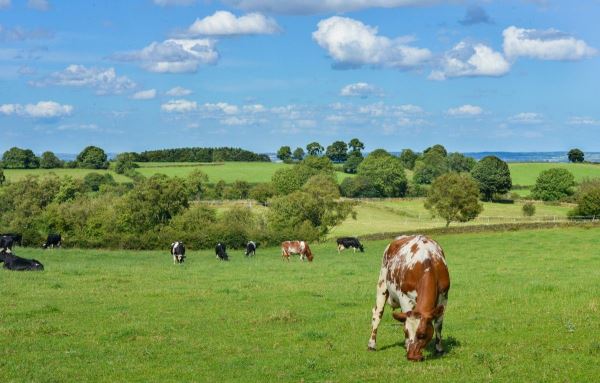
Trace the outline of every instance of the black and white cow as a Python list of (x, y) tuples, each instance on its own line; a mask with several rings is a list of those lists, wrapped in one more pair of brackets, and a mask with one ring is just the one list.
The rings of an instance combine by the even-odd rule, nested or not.
[(46, 241), (42, 246), (45, 250), (49, 247), (53, 248), (56, 247), (61, 247), (62, 241), (61, 235), (59, 234), (49, 234)]
[(183, 243), (183, 242), (178, 241), (171, 244), (171, 255), (173, 256), (173, 260), (174, 264), (179, 263), (177, 264), (181, 264), (184, 262), (185, 256), (185, 247)]
[(13, 244), (14, 244), (14, 240), (12, 236), (8, 235), (2, 235), (0, 238), (0, 249), (7, 250), (12, 250)]
[(216, 246), (215, 248), (215, 252), (217, 259), (224, 261), (228, 261), (229, 259), (226, 250), (226, 245), (224, 244), (219, 242)]
[(358, 248), (361, 252), (365, 252), (363, 246), (360, 242), (356, 237), (341, 237), (343, 238), (338, 238), (337, 241), (338, 253), (339, 253), (343, 250), (351, 248), (352, 248), (355, 254), (356, 250)]
[(246, 246), (246, 250), (245, 255), (248, 256), (254, 256), (257, 248), (259, 247), (259, 243), (256, 243), (252, 241), (249, 241)]
[(4, 234), (0, 234), (0, 237), (11, 237), (13, 241), (13, 244), (16, 245), (22, 246), (22, 234), (12, 233), (2, 233)]
[(2, 250), (0, 253), (0, 261), (4, 263), (4, 269), (16, 271), (43, 271), (44, 267), (41, 262), (34, 259), (27, 259), (19, 257), (15, 255), (9, 250)]

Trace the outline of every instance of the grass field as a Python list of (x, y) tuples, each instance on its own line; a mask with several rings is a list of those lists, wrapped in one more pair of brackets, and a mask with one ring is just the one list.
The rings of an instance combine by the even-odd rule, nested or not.
[(435, 359), (428, 350), (423, 364), (406, 361), (400, 329), (387, 308), (379, 330), (377, 353), (366, 351), (379, 266), (385, 241), (367, 242), (365, 254), (347, 252), (338, 257), (334, 244), (314, 245), (315, 263), (301, 263), (297, 258), (286, 264), (280, 260), (278, 248), (260, 249), (255, 259), (245, 259), (240, 251), (230, 251), (231, 263), (219, 263), (210, 252), (189, 251), (188, 261), (183, 266), (174, 266), (167, 252), (143, 252), (16, 249), (21, 255), (37, 258), (47, 266), (44, 272), (22, 273), (0, 270), (3, 292), (0, 296), (0, 382), (179, 382), (183, 381), (254, 382), (381, 382), (385, 381), (470, 382), (592, 382), (600, 376), (600, 229), (565, 229), (435, 237), (446, 251), (452, 283), (443, 331), (448, 354)]
[(59, 176), (70, 176), (76, 179), (80, 179), (89, 173), (99, 173), (101, 174), (110, 173), (117, 182), (131, 182), (130, 178), (118, 174), (112, 171), (106, 170), (84, 169), (64, 169), (3, 169), (4, 173), (8, 181), (18, 181), (28, 175), (33, 175), (42, 176), (50, 173), (54, 173)]
[(552, 168), (563, 168), (568, 170), (574, 175), (576, 182), (580, 182), (585, 178), (600, 178), (600, 165), (592, 164), (555, 163), (509, 163), (509, 167), (513, 185), (528, 186), (528, 189), (518, 189), (513, 191), (523, 197), (529, 196), (531, 189), (535, 183), (540, 172)]

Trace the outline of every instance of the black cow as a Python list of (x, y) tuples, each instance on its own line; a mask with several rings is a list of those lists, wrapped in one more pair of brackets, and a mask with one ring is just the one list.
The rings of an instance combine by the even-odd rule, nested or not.
[(246, 250), (245, 254), (246, 256), (250, 256), (250, 255), (254, 256), (257, 248), (259, 247), (259, 243), (256, 243), (252, 241), (249, 241), (246, 246)]
[(226, 245), (221, 243), (219, 243), (216, 245), (215, 252), (217, 259), (224, 261), (228, 261), (229, 259), (226, 250)]
[(22, 234), (10, 233), (3, 233), (5, 234), (0, 234), (0, 237), (11, 237), (13, 241), (13, 244), (17, 245), (22, 246)]
[(174, 264), (178, 263), (179, 264), (183, 263), (185, 258), (185, 247), (183, 243), (183, 242), (178, 241), (171, 244), (171, 255), (173, 256), (173, 260)]
[(7, 250), (12, 250), (13, 244), (14, 244), (14, 240), (12, 236), (6, 235), (4, 235), (0, 237), (0, 249)]
[(15, 255), (10, 251), (6, 251), (2, 250), (0, 253), (0, 261), (4, 262), (4, 269), (16, 271), (43, 271), (44, 267), (41, 262), (34, 259), (27, 259), (19, 257)]
[(341, 237), (343, 238), (338, 238), (337, 241), (338, 253), (339, 253), (343, 250), (351, 248), (352, 248), (355, 254), (356, 250), (357, 249), (358, 249), (362, 252), (364, 252), (364, 248), (363, 246), (357, 238), (353, 237)]
[(41, 246), (45, 249), (49, 248), (47, 247), (53, 247), (51, 248), (57, 247), (61, 247), (62, 241), (62, 239), (60, 234), (48, 234), (46, 242)]

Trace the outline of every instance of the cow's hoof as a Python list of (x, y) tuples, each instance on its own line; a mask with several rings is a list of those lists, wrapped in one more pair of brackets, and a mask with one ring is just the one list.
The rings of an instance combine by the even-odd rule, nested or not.
[(368, 346), (367, 350), (370, 351), (374, 352), (375, 350), (376, 352), (376, 348), (369, 346)]
[(437, 350), (436, 348), (435, 353), (436, 356), (441, 356), (445, 354), (445, 350), (441, 349), (443, 350)]

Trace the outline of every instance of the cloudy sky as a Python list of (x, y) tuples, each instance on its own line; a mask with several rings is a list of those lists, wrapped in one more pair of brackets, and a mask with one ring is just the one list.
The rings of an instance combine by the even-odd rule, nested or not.
[(280, 145), (303, 146), (314, 139), (325, 145), (337, 139), (361, 138), (369, 151), (380, 146), (393, 151), (408, 147), (418, 150), (439, 142), (453, 151), (483, 151), (487, 150), (540, 151), (564, 150), (576, 146), (588, 151), (600, 150), (600, 23), (600, 1), (508, 0), (454, 1), (418, 0), (128, 0), (118, 1), (0, 0), (0, 151), (16, 145), (38, 151), (75, 152), (92, 143), (112, 152), (186, 146), (237, 146), (263, 152), (276, 150)]

